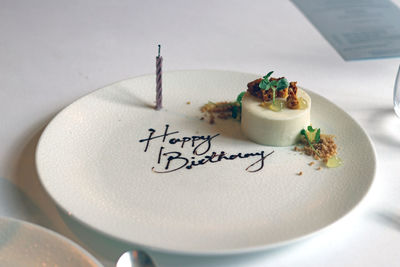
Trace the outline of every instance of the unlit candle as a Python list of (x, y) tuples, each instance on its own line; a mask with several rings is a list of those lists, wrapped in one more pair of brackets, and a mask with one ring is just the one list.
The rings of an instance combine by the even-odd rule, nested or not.
[(156, 58), (156, 109), (158, 110), (162, 108), (162, 63), (163, 59), (161, 55), (160, 57), (160, 45), (158, 45), (158, 55)]

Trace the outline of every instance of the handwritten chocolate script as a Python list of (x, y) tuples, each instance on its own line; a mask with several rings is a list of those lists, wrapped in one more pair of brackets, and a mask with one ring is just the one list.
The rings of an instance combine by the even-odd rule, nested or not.
[[(257, 172), (263, 169), (265, 159), (275, 152), (273, 150), (267, 154), (263, 151), (248, 153), (242, 153), (228, 154), (224, 151), (217, 152), (213, 151), (210, 152), (213, 140), (221, 134), (209, 135), (178, 136), (179, 131), (169, 131), (169, 125), (167, 124), (162, 134), (156, 134), (156, 130), (152, 128), (148, 129), (148, 137), (138, 141), (141, 143), (145, 143), (144, 152), (148, 152), (150, 149), (150, 144), (158, 143), (159, 147), (157, 147), (158, 155), (157, 161), (158, 167), (152, 167), (152, 170), (157, 173), (168, 173), (177, 171), (183, 168), (189, 170), (195, 167), (207, 164), (211, 164), (220, 162), (224, 160), (230, 160), (251, 158), (255, 158), (257, 159), (244, 169), (249, 172)], [(181, 150), (179, 151), (167, 151), (165, 144), (170, 144)], [(188, 155), (184, 155), (182, 149), (186, 146), (191, 146), (191, 153)]]

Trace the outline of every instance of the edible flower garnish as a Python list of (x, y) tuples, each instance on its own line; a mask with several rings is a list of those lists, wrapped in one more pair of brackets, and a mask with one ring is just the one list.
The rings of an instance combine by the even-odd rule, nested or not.
[(288, 87), (289, 84), (286, 78), (284, 78), (277, 80), (271, 80), (270, 82), (269, 77), (272, 75), (273, 71), (270, 71), (267, 75), (263, 76), (263, 80), (261, 81), (259, 85), (260, 89), (265, 90), (267, 90), (272, 89), (273, 93), (273, 103), (275, 106), (275, 97), (277, 89), (279, 91), (284, 89)]

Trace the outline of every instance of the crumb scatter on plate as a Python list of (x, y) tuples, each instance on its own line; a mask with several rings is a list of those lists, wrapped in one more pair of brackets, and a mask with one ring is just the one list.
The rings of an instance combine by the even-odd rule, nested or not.
[(321, 134), (321, 136), (319, 142), (313, 145), (313, 147), (310, 146), (305, 138), (301, 140), (304, 145), (303, 150), (305, 154), (311, 156), (316, 160), (322, 159), (325, 162), (330, 158), (336, 155), (337, 155), (337, 146), (335, 143), (334, 139), (334, 135), (329, 135)]
[(200, 108), (200, 111), (205, 114), (204, 115), (205, 118), (209, 118), (209, 123), (214, 125), (215, 121), (216, 116), (217, 118), (226, 120), (227, 119), (232, 118), (232, 114), (234, 107), (238, 107), (239, 104), (236, 102), (232, 102), (224, 101), (222, 102), (210, 102), (204, 105)]

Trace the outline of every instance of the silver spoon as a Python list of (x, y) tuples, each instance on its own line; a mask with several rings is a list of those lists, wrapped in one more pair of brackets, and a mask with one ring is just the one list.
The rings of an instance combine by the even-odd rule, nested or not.
[(131, 250), (133, 251), (128, 251), (122, 254), (118, 260), (116, 264), (116, 267), (154, 267), (156, 266), (152, 259), (151, 258), (146, 252), (138, 250)]

